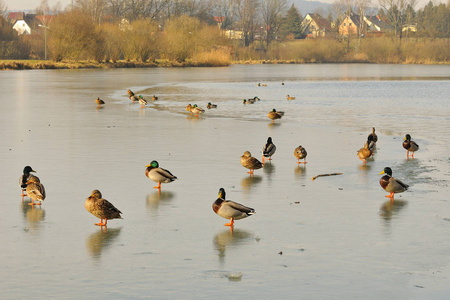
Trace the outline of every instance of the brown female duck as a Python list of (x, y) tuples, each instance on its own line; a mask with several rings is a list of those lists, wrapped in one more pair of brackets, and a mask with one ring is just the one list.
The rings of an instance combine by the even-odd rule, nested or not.
[(119, 215), (123, 213), (114, 206), (114, 205), (107, 200), (102, 198), (102, 193), (98, 190), (94, 190), (89, 197), (85, 200), (85, 206), (86, 210), (101, 220), (99, 223), (95, 223), (95, 225), (102, 226), (107, 226), (107, 219), (122, 219), (121, 215)]

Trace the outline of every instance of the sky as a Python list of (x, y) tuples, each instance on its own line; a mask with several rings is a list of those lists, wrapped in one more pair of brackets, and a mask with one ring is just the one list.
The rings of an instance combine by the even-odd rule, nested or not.
[[(10, 11), (32, 10), (39, 6), (42, 0), (2, 0), (7, 6)], [(53, 7), (59, 2), (61, 5), (61, 9), (64, 9), (71, 4), (73, 0), (48, 0), (48, 3), (51, 9)], [(428, 0), (419, 0), (418, 3), (420, 3), (416, 6), (416, 10), (421, 8), (430, 1)], [(331, 3), (335, 2), (335, 0), (317, 0), (325, 3)], [(444, 0), (432, 0), (435, 4), (439, 3), (444, 2)], [(378, 3), (378, 0), (372, 0), (372, 3)]]

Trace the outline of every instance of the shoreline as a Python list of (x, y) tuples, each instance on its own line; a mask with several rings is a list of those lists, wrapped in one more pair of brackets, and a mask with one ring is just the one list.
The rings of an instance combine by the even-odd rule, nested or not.
[[(0, 60), (0, 71), (15, 70), (30, 70), (63, 69), (100, 69), (123, 68), (141, 68), (178, 67), (225, 67), (231, 65), (240, 64), (244, 65), (249, 64), (319, 64), (323, 63), (332, 64), (339, 64), (343, 63), (350, 64), (355, 64), (359, 63), (368, 64), (377, 64), (377, 63), (361, 60), (342, 62), (308, 62), (293, 60), (247, 60), (233, 61), (228, 64), (220, 65), (199, 63), (191, 61), (181, 63), (168, 61), (145, 62), (129, 61), (106, 62), (86, 61), (62, 61), (62, 62), (38, 60)], [(446, 65), (450, 64), (449, 62), (437, 62), (433, 63), (413, 63), (415, 65)], [(402, 63), (402, 65), (409, 65), (410, 63)]]

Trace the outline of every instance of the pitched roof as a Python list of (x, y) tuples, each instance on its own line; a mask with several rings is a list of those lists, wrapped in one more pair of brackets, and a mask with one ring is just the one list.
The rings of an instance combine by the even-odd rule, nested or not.
[(318, 14), (314, 13), (310, 13), (308, 14), (311, 18), (317, 25), (320, 29), (324, 29), (327, 31), (331, 31), (331, 23)]

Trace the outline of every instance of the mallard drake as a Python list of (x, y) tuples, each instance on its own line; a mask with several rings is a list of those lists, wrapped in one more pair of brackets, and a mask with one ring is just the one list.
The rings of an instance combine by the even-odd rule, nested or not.
[(385, 169), (378, 175), (387, 174), (380, 178), (380, 184), (383, 189), (390, 193), (389, 195), (385, 196), (385, 197), (389, 198), (393, 201), (394, 194), (397, 193), (401, 193), (407, 190), (409, 186), (398, 179), (393, 177), (392, 176), (392, 172), (391, 168), (387, 167), (383, 168)]
[(196, 105), (198, 104), (193, 104), (195, 105), (191, 107), (191, 112), (197, 116), (195, 117), (199, 117), (199, 114), (201, 114), (205, 112), (204, 109), (201, 108)]
[(177, 179), (177, 177), (175, 176), (169, 171), (165, 169), (159, 167), (159, 163), (157, 161), (153, 161), (148, 165), (146, 167), (145, 173), (148, 178), (156, 182), (158, 182), (158, 186), (153, 187), (161, 190), (161, 183), (169, 183)]
[(403, 148), (407, 150), (407, 159), (410, 155), (409, 156), (409, 152), (411, 152), (411, 157), (414, 158), (414, 152), (419, 150), (419, 145), (415, 142), (411, 140), (411, 136), (408, 134), (406, 134), (406, 135), (403, 142)]
[(107, 200), (102, 198), (102, 193), (98, 190), (93, 190), (90, 196), (85, 200), (85, 206), (86, 210), (101, 220), (99, 223), (95, 223), (95, 225), (102, 226), (107, 226), (107, 219), (122, 219), (121, 215), (119, 215), (123, 213), (114, 206), (114, 205)]
[(208, 102), (207, 107), (208, 109), (217, 108), (217, 105), (215, 104), (210, 103), (212, 102)]
[[(304, 164), (308, 163), (306, 161), (307, 152), (305, 148), (300, 145), (301, 146), (296, 147), (294, 151), (294, 155), (297, 159), (297, 164), (303, 163)], [(305, 160), (302, 162), (300, 162), (300, 158), (301, 159)]]
[(31, 177), (32, 176), (31, 172), (36, 172), (30, 166), (26, 166), (23, 170), (23, 175), (21, 175), (19, 181), (19, 185), (21, 186), (22, 194), (21, 193), (22, 199), (24, 196), (28, 196), (25, 193), (27, 185), (27, 183)]
[[(43, 185), (40, 182), (39, 178), (35, 176), (31, 175), (26, 183), (26, 191), (28, 195), (31, 198), (32, 202), (28, 204), (31, 205), (41, 205), (44, 200), (46, 196), (45, 189)], [(38, 201), (40, 202), (35, 203), (34, 204), (34, 200)]]
[(215, 213), (224, 218), (231, 219), (229, 223), (225, 224), (225, 226), (233, 226), (235, 220), (243, 219), (251, 215), (255, 214), (255, 210), (233, 201), (225, 200), (226, 194), (224, 189), (220, 187), (219, 192), (219, 196), (217, 200), (212, 204), (212, 208)]
[(285, 96), (287, 97), (287, 100), (295, 100), (296, 98), (295, 97), (291, 97), (290, 95)]
[(369, 136), (372, 136), (372, 139), (375, 144), (378, 140), (378, 138), (375, 132), (375, 127), (372, 128), (372, 133), (369, 134)]
[(362, 160), (366, 165), (366, 159), (370, 157), (373, 153), (374, 145), (373, 141), (373, 137), (370, 135), (369, 134), (368, 139), (363, 148), (360, 149), (357, 153), (357, 155), (361, 161)]
[(255, 102), (256, 101), (260, 101), (260, 98), (256, 96), (254, 98), (250, 98)]
[(274, 123), (275, 119), (281, 119), (282, 116), (284, 116), (284, 112), (280, 111), (276, 111), (276, 109), (274, 109), (268, 113), (268, 118), (270, 118)]
[(262, 157), (262, 163), (264, 163), (267, 156), (268, 160), (271, 160), (271, 156), (275, 153), (276, 149), (276, 146), (273, 144), (272, 139), (271, 137), (268, 137), (267, 142), (263, 148), (262, 151), (263, 156)]
[(259, 169), (263, 167), (263, 163), (262, 163), (254, 157), (252, 157), (250, 152), (249, 151), (245, 151), (243, 155), (241, 157), (241, 165), (250, 170), (248, 173), (253, 176), (253, 172), (255, 169)]
[(106, 103), (101, 99), (98, 97), (97, 98), (95, 101), (95, 102), (99, 107), (104, 104)]
[(153, 94), (152, 101), (154, 101), (158, 100), (158, 97), (154, 95)]
[(145, 98), (144, 99), (142, 95), (139, 95), (138, 100), (139, 98), (139, 102), (141, 105), (141, 107), (143, 107), (148, 104), (148, 102)]

